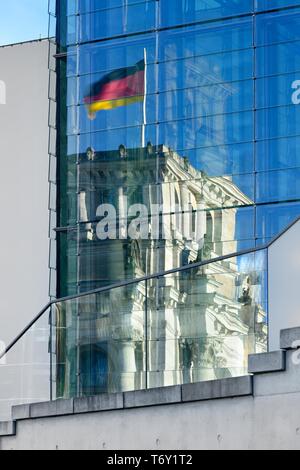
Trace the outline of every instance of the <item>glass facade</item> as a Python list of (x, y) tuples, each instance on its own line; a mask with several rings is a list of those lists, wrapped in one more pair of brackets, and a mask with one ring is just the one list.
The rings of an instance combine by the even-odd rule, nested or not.
[[(58, 75), (57, 210), (58, 215), (57, 242), (58, 296), (73, 295), (116, 283), (219, 257), (266, 243), (300, 214), (300, 81), (300, 0), (59, 0), (57, 4)], [(237, 257), (231, 264), (220, 263), (212, 276), (213, 282), (227, 287), (217, 302), (207, 273), (198, 274), (198, 287), (205, 296), (194, 304), (203, 321), (200, 334), (214, 337), (223, 330), (230, 336), (239, 335), (239, 327), (229, 329), (225, 319), (229, 310), (254, 299), (258, 277), (244, 277)], [(144, 60), (143, 98), (133, 104), (103, 109), (89, 116), (87, 109), (87, 96), (113, 73), (125, 73)], [(185, 342), (184, 326), (179, 327), (185, 296), (190, 299), (190, 292), (178, 274), (176, 282), (166, 276), (163, 282), (151, 287), (147, 300), (157, 312), (155, 321), (167, 331), (172, 329)], [(148, 355), (158, 358), (155, 370), (169, 371), (167, 355), (154, 347)], [(266, 321), (267, 303), (265, 288), (255, 310)], [(178, 366), (173, 365), (168, 379), (154, 382), (161, 385), (179, 382), (171, 377)], [(187, 356), (202, 345), (195, 341), (185, 347)], [(145, 297), (145, 285), (126, 296)], [(82, 352), (82, 361), (91, 361), (91, 354)], [(243, 323), (240, 308), (233, 314)], [(208, 329), (209, 319), (214, 319), (214, 329)], [(96, 371), (103, 358), (93, 361)], [(231, 282), (223, 282), (225, 271)], [(243, 302), (241, 288), (248, 293)], [(245, 335), (252, 334), (245, 323)], [(86, 389), (86, 394), (91, 387), (90, 377)]]
[(47, 307), (5, 356), (5, 361), (0, 362), (0, 419), (11, 420), (11, 407), (15, 405), (105, 393), (114, 393), (188, 383), (247, 374), (248, 354), (254, 351), (260, 352), (266, 349), (266, 314), (267, 250), (262, 249), (218, 261), (209, 261), (206, 265), (185, 267), (180, 271), (141, 280), (133, 280), (124, 285), (104, 288), (100, 291), (55, 301)]

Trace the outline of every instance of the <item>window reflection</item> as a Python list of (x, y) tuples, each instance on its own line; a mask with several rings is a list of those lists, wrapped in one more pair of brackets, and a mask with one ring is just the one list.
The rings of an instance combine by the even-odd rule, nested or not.
[[(61, 131), (59, 145), (60, 223), (58, 256), (61, 267), (61, 294), (81, 292), (105, 285), (207, 260), (265, 243), (300, 214), (299, 102), (300, 98), (299, 12), (300, 2), (290, 0), (248, 1), (144, 0), (80, 0), (77, 9), (69, 9), (67, 58), (61, 60), (61, 84), (67, 91), (67, 104), (60, 117), (66, 128)], [(245, 373), (245, 359), (249, 351), (265, 349), (267, 294), (264, 255), (231, 259), (175, 276), (161, 276), (146, 285), (142, 284), (70, 307), (67, 314), (81, 314), (79, 359), (81, 370), (80, 391), (85, 394), (188, 382)], [(109, 73), (137, 64), (147, 51), (147, 90), (145, 102), (98, 112), (94, 120), (88, 120), (84, 100), (90, 87)], [(115, 238), (100, 238), (111, 220), (98, 207), (112, 204), (117, 214), (112, 228), (119, 236)], [(138, 238), (130, 239), (126, 234), (137, 215), (140, 221)], [(75, 367), (74, 341), (70, 340), (69, 357), (61, 367)], [(152, 207), (156, 204), (162, 206), (157, 220), (153, 218)], [(130, 213), (130, 207), (143, 204), (141, 213)], [(146, 296), (148, 338), (144, 331)], [(63, 308), (59, 314), (65, 319)]]

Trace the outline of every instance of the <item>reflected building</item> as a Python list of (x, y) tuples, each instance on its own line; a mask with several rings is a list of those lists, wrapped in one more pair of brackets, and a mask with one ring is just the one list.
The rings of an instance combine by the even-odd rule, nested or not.
[[(246, 374), (248, 353), (266, 350), (267, 331), (264, 299), (265, 275), (263, 269), (259, 272), (250, 255), (248, 267), (240, 265), (238, 258), (218, 261), (218, 257), (237, 252), (236, 229), (236, 210), (241, 205), (251, 205), (252, 201), (239, 189), (229, 177), (208, 177), (205, 173), (195, 169), (188, 160), (165, 146), (154, 147), (149, 143), (146, 149), (126, 149), (124, 145), (114, 152), (97, 152), (91, 149), (80, 157), (80, 165), (76, 166), (77, 177), (70, 175), (70, 181), (77, 182), (79, 199), (80, 229), (69, 233), (69, 237), (76, 240), (78, 264), (78, 285), (85, 291), (93, 286), (108, 285), (115, 279), (140, 279), (150, 273), (160, 273), (200, 261), (216, 259), (215, 262), (200, 267), (159, 276), (124, 287), (82, 299), (75, 305), (70, 303), (70, 311), (58, 312), (58, 321), (68, 321), (62, 326), (63, 336), (57, 338), (58, 363), (63, 365), (59, 371), (59, 397), (69, 392), (71, 387), (80, 387), (80, 393), (87, 395), (109, 391), (129, 390), (186, 383)], [(99, 224), (108, 225), (115, 225), (114, 239), (99, 240)], [(99, 211), (99, 201), (109, 201), (117, 215), (116, 221), (104, 210), (101, 217), (95, 217)], [(71, 343), (79, 313), (79, 351), (75, 348), (67, 349)], [(80, 362), (80, 385), (71, 382), (73, 367), (77, 367)], [(136, 239), (130, 239), (128, 227), (136, 221), (138, 227)], [(140, 204), (145, 208), (145, 213), (130, 217), (131, 208), (141, 212)], [(157, 174), (161, 184), (144, 184), (154, 179)], [(160, 215), (152, 213), (159, 205)], [(222, 243), (224, 232), (229, 243)]]
[[(197, 2), (193, 0), (104, 0), (100, 2), (61, 0), (56, 2), (57, 24), (57, 87), (58, 97), (56, 162), (57, 166), (57, 257), (54, 296), (75, 295), (126, 281), (134, 283), (69, 304), (67, 311), (58, 312), (58, 322), (62, 327), (58, 340), (60, 397), (70, 387), (87, 394), (105, 390), (125, 390), (245, 374), (247, 352), (263, 351), (266, 346), (267, 303), (266, 262), (255, 254), (219, 260), (221, 256), (265, 245), (300, 214), (299, 106), (293, 100), (299, 65), (295, 48), (299, 42), (300, 20), (300, 3), (290, 0)], [(112, 76), (125, 74), (144, 59), (144, 102), (118, 107), (103, 102), (93, 120), (87, 119), (86, 104), (95, 85)], [(112, 239), (99, 236), (100, 231), (111, 230), (118, 235)], [(196, 262), (214, 261), (199, 268), (186, 269)], [(140, 236), (128, 237), (129, 227), (140, 231)], [(161, 207), (159, 219), (152, 214), (154, 205)], [(109, 215), (103, 210), (106, 205), (116, 210)], [(161, 274), (166, 271), (180, 268), (177, 273)], [(148, 275), (157, 276), (147, 281), (141, 279)]]

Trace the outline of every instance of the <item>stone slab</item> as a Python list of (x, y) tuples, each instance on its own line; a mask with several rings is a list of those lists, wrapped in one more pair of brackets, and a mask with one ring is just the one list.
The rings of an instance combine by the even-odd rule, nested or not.
[(16, 434), (16, 422), (14, 421), (9, 421), (5, 422), (0, 422), (0, 437), (11, 436), (17, 435)]
[(12, 407), (12, 419), (15, 420), (20, 420), (29, 419), (30, 417), (30, 405), (28, 404), (24, 404), (26, 405), (17, 405)]
[(276, 351), (272, 352), (259, 354), (249, 355), (248, 364), (248, 372), (251, 374), (256, 374), (272, 372), (284, 371), (286, 367), (286, 355), (285, 351)]
[(149, 406), (161, 405), (179, 403), (181, 402), (181, 386), (173, 386), (171, 387), (167, 387), (151, 389), (124, 393), (124, 408), (144, 407)]
[(124, 407), (124, 403), (123, 394), (119, 393), (120, 394), (102, 394), (97, 396), (75, 399), (74, 400), (74, 413), (83, 413), (112, 410), (121, 409)]
[(74, 410), (74, 402), (73, 398), (68, 400), (60, 400), (49, 402), (31, 404), (30, 409), (30, 417), (33, 418), (49, 417), (54, 416), (61, 416), (66, 415), (73, 414)]
[(280, 335), (280, 348), (284, 350), (296, 349), (300, 348), (300, 327), (296, 328), (293, 328), (289, 329), (281, 330)]
[(202, 382), (194, 384), (182, 385), (182, 401), (184, 402), (208, 400), (215, 399), (246, 396), (253, 394), (253, 382), (251, 376), (246, 376), (242, 377), (230, 378), (212, 381)]

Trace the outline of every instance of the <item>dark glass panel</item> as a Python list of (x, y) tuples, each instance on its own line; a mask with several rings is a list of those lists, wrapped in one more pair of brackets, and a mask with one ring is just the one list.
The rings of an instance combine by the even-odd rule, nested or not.
[(258, 0), (256, 1), (256, 5), (255, 7), (256, 11), (262, 11), (285, 7), (296, 6), (300, 6), (300, 4), (299, 0)]
[(253, 112), (243, 112), (241, 113), (234, 113), (225, 115), (205, 116), (196, 119), (192, 119), (169, 122), (161, 123), (159, 127), (159, 141), (179, 152), (189, 149), (201, 147), (208, 147), (213, 145), (234, 144), (244, 142), (250, 142), (253, 138)]
[(292, 104), (289, 106), (285, 106), (265, 109), (256, 111), (256, 133), (257, 139), (266, 139), (280, 137), (297, 136), (300, 131), (300, 107)]
[(173, 26), (214, 19), (234, 16), (246, 13), (253, 13), (253, 0), (230, 0), (225, 2), (222, 0), (209, 0), (205, 2), (192, 0), (165, 0), (160, 2), (161, 26)]
[(160, 61), (176, 60), (180, 58), (197, 56), (214, 53), (236, 50), (240, 50), (249, 48), (253, 46), (253, 27), (252, 19), (246, 18), (241, 18), (232, 20), (215, 22), (194, 26), (159, 32), (159, 50), (158, 52)]
[(134, 65), (144, 57), (144, 50), (147, 49), (147, 60), (148, 64), (154, 64), (156, 60), (155, 37), (153, 34), (145, 34), (136, 36), (128, 38), (116, 39), (112, 39), (108, 42), (93, 43), (81, 45), (79, 47), (79, 75), (90, 74), (104, 73), (117, 69)]
[(299, 150), (300, 146), (300, 136), (296, 137), (274, 139), (257, 142), (256, 147), (256, 168), (258, 171), (299, 167), (300, 167), (300, 154)]
[(291, 10), (287, 10), (260, 15), (256, 16), (256, 21), (257, 25), (256, 30), (256, 41), (258, 46), (297, 40), (300, 40), (300, 16), (299, 9), (293, 9)]
[[(124, 0), (101, 0), (101, 2), (98, 0), (78, 0), (78, 13), (81, 14), (98, 11), (99, 10), (111, 9), (124, 6)], [(126, 4), (129, 6), (138, 3), (146, 3), (152, 0), (126, 0)], [(75, 3), (75, 0), (69, 3)], [(74, 6), (73, 9), (74, 12)]]
[(300, 104), (300, 86), (299, 73), (295, 73), (291, 74), (279, 75), (275, 76), (256, 80), (256, 107), (261, 108), (290, 105), (294, 101)]
[(80, 24), (79, 41), (80, 43), (123, 35), (146, 31), (152, 31), (155, 27), (155, 7), (156, 1), (153, 1), (138, 3), (126, 6), (95, 12), (91, 14), (80, 15)]
[(300, 201), (299, 203), (277, 204), (266, 205), (258, 206), (256, 210), (256, 237), (266, 240), (275, 237), (279, 233), (292, 222), (299, 217), (300, 213)]
[(256, 202), (262, 203), (280, 201), (284, 201), (300, 199), (300, 168), (278, 171), (262, 172), (257, 174), (256, 183), (257, 188), (256, 190), (257, 194), (256, 198)]
[(236, 81), (248, 79), (253, 77), (253, 50), (248, 49), (237, 51), (230, 51), (222, 53), (214, 53), (206, 55), (197, 55), (182, 59), (173, 59), (159, 64), (159, 69), (158, 86), (160, 91), (169, 91), (173, 89), (213, 85), (220, 83)]
[(257, 76), (264, 76), (291, 73), (296, 71), (300, 71), (300, 56), (299, 52), (300, 48), (300, 41), (293, 40), (295, 41), (291, 42), (262, 47), (258, 47), (256, 51), (256, 60), (257, 68), (256, 70)]

